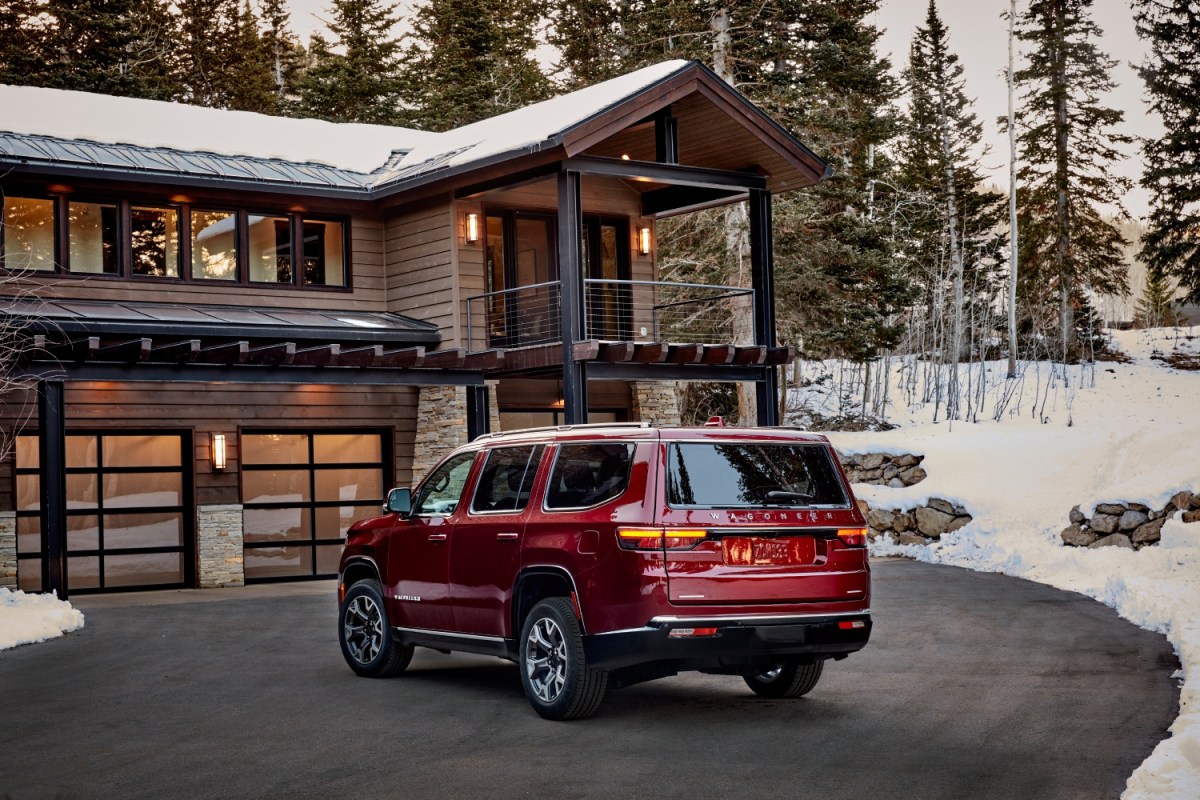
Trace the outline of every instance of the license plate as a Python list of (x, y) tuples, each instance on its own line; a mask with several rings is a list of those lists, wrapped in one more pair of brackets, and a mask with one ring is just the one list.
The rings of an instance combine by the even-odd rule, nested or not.
[(811, 537), (796, 537), (771, 539), (754, 537), (724, 537), (722, 541), (724, 560), (727, 565), (739, 566), (802, 565), (815, 563), (816, 558), (816, 548), (815, 539)]

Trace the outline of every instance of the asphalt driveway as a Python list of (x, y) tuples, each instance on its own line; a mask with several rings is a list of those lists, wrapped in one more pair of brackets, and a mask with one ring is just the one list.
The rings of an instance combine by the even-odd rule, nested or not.
[(333, 583), (149, 596), (77, 598), (88, 619), (84, 630), (54, 641), (0, 653), (0, 794), (13, 798), (275, 798), (641, 797), (866, 798), (1087, 798), (1117, 798), (1128, 776), (1162, 738), (1177, 711), (1176, 660), (1164, 637), (1137, 629), (1092, 600), (1021, 580), (902, 561), (875, 563), (874, 635), (868, 649), (828, 668), (817, 690), (801, 700), (771, 701), (755, 698), (738, 678), (689, 674), (612, 692), (594, 719), (553, 724), (538, 717), (524, 699), (515, 665), (494, 659), (419, 651), (407, 675), (388, 681), (358, 679), (345, 666), (338, 651)]

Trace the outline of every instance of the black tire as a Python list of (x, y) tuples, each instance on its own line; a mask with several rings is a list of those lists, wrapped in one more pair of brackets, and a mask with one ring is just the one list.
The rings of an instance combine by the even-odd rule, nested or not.
[(824, 661), (819, 659), (811, 663), (805, 663), (792, 659), (782, 661), (771, 667), (744, 673), (744, 679), (748, 687), (758, 696), (775, 699), (800, 697), (810, 692), (817, 684), (822, 674)]
[(565, 720), (585, 718), (593, 714), (602, 702), (607, 685), (608, 672), (587, 668), (579, 623), (569, 598), (555, 597), (540, 601), (526, 617), (518, 644), (521, 679), (526, 696), (537, 713), (546, 719)]
[(352, 670), (360, 676), (376, 678), (392, 677), (401, 673), (406, 669), (413, 655), (413, 647), (402, 644), (396, 640), (388, 619), (380, 584), (374, 580), (363, 580), (353, 584), (346, 592), (339, 609), (339, 640), (344, 658)]

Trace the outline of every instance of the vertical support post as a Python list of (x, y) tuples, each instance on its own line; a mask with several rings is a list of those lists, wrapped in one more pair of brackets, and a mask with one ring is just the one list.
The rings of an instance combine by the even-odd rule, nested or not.
[(466, 386), (467, 426), (467, 435), (468, 441), (473, 441), (480, 436), (489, 432), (490, 428), (489, 395), (488, 388), (484, 383), (479, 386)]
[(560, 284), (560, 308), (562, 339), (564, 418), (565, 424), (581, 424), (587, 421), (586, 365), (574, 361), (574, 345), (583, 338), (582, 243), (582, 223), (580, 189), (581, 181), (579, 172), (559, 171), (557, 182), (558, 198), (557, 235)]
[(65, 435), (65, 394), (63, 381), (38, 381), (39, 446), (41, 526), (45, 544), (45, 554), (42, 567), (42, 583), (44, 591), (55, 591), (62, 600), (67, 598), (65, 563), (66, 517), (67, 504), (65, 464), (66, 456)]
[(677, 122), (672, 115), (670, 105), (655, 115), (656, 162), (675, 165), (679, 163), (679, 152)]
[[(772, 211), (771, 193), (762, 189), (751, 189), (748, 197), (749, 213), (752, 286), (754, 290), (754, 326), (755, 344), (770, 347), (776, 346)], [(764, 367), (762, 379), (756, 383), (758, 425), (773, 426), (778, 424), (779, 388), (776, 367)]]

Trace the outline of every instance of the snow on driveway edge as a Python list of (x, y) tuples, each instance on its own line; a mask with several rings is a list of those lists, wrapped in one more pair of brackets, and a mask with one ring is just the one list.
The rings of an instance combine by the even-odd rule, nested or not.
[(41, 642), (61, 636), (67, 632), (78, 630), (84, 626), (84, 615), (65, 601), (60, 600), (53, 594), (31, 594), (0, 587), (0, 651), (21, 645)]

